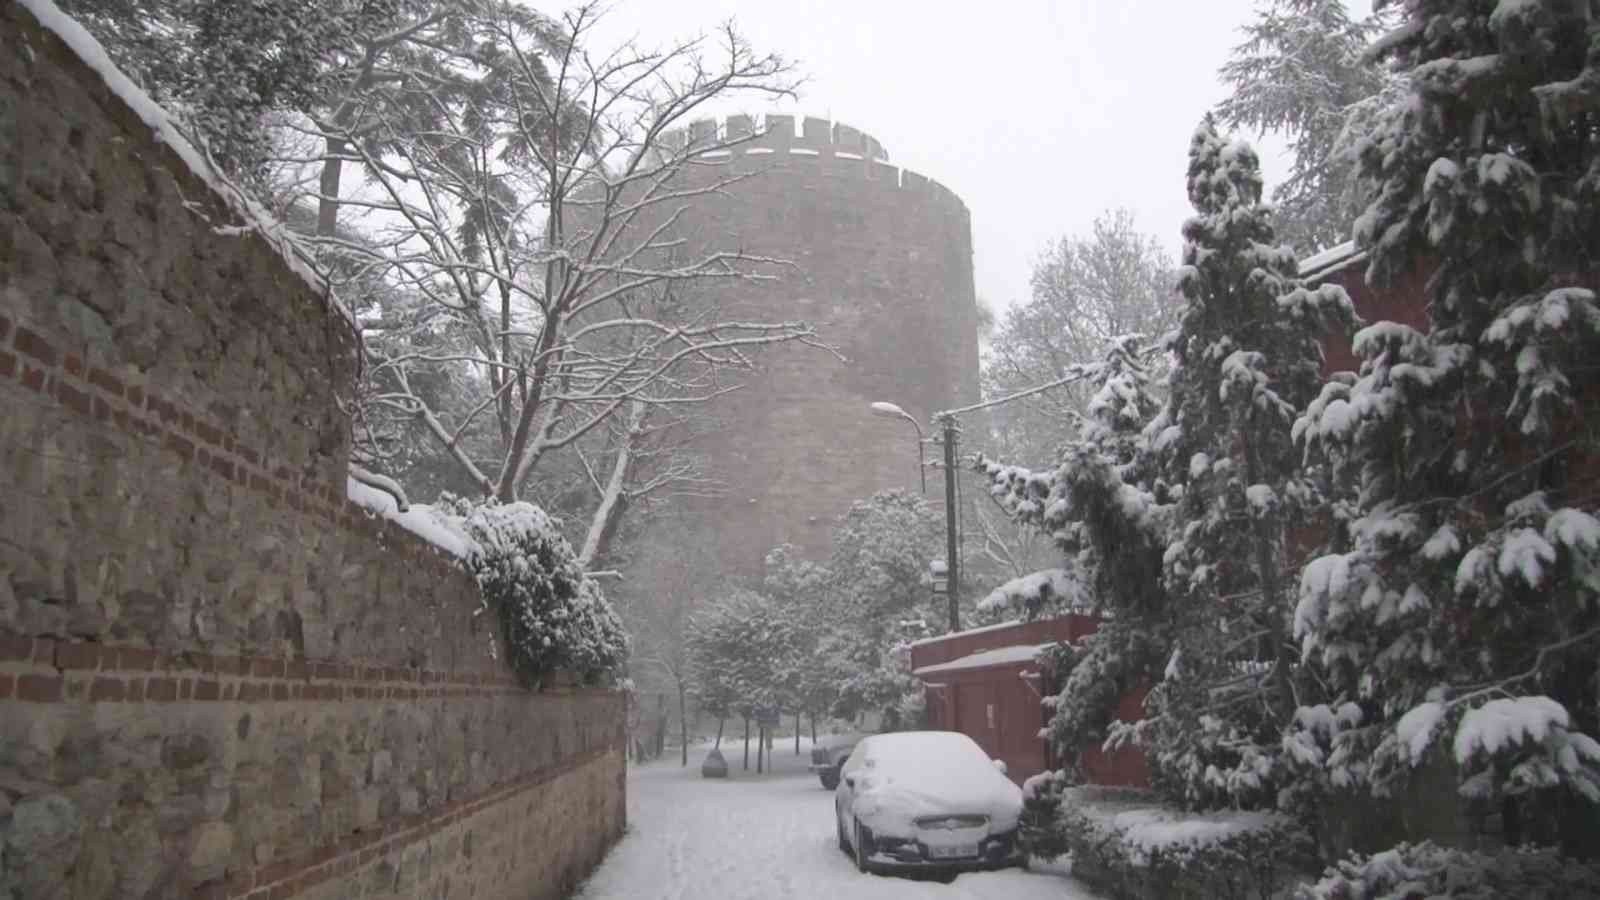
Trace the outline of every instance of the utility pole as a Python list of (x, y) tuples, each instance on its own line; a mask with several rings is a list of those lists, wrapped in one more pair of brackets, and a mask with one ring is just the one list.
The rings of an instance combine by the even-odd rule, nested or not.
[(960, 630), (959, 609), (959, 571), (956, 493), (957, 440), (958, 435), (955, 417), (951, 415), (940, 416), (943, 430), (945, 485), (945, 505), (946, 515), (948, 584), (947, 595), (950, 630), (955, 633)]

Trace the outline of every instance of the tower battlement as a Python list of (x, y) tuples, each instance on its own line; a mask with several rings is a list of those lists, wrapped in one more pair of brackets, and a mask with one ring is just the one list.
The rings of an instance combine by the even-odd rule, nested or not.
[(701, 119), (662, 135), (662, 144), (675, 150), (698, 147), (709, 148), (701, 155), (707, 162), (723, 159), (754, 164), (799, 163), (810, 161), (829, 168), (829, 174), (844, 176), (855, 172), (866, 180), (925, 195), (959, 209), (964, 216), (967, 208), (959, 196), (945, 185), (918, 172), (890, 164), (888, 152), (877, 138), (852, 126), (822, 118), (773, 113), (758, 118), (748, 115), (734, 115), (721, 119)]

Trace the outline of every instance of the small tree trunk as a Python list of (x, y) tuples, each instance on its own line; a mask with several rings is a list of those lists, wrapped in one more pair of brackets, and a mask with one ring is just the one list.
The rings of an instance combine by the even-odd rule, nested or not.
[(747, 771), (749, 767), (750, 720), (747, 716), (744, 719), (744, 742), (743, 769)]
[(810, 730), (811, 740), (814, 746), (817, 740), (817, 730), (815, 713), (813, 712), (810, 716)]
[(795, 718), (795, 735), (794, 756), (800, 756), (801, 727), (801, 714), (796, 711)]
[[(720, 749), (720, 743), (723, 737), (725, 722), (725, 717), (719, 716), (718, 723), (718, 729), (714, 749)], [(686, 757), (686, 740), (685, 742), (685, 759)]]
[(763, 758), (765, 749), (766, 727), (758, 727), (757, 738), (757, 766), (756, 770), (759, 776), (763, 771)]
[(666, 706), (666, 697), (664, 693), (658, 693), (658, 712), (654, 751), (655, 758), (660, 758), (664, 753), (665, 741), (668, 722), (668, 716)]
[[(687, 729), (686, 706), (686, 694), (684, 688), (680, 681), (678, 688), (678, 695), (680, 710), (681, 761), (681, 766), (686, 766), (688, 758), (687, 753)], [(720, 723), (719, 725), (719, 742), (720, 738)]]

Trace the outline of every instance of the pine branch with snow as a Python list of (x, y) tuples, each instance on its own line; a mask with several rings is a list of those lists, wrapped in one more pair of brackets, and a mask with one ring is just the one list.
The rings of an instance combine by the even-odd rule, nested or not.
[[(1357, 239), (1371, 254), (1367, 278), (1381, 284), (1426, 266), (1429, 322), (1422, 330), (1382, 321), (1358, 332), (1354, 346), (1363, 363), (1356, 378), (1327, 383), (1294, 427), (1306, 454), (1359, 485), (1343, 552), (1313, 560), (1303, 571), (1293, 627), (1305, 660), (1321, 672), (1336, 702), (1359, 705), (1361, 724), (1330, 737), (1322, 773), (1340, 785), (1390, 794), (1433, 761), (1454, 764), (1465, 795), (1496, 803), (1563, 790), (1592, 798), (1596, 784), (1595, 742), (1600, 611), (1594, 481), (1597, 445), (1584, 423), (1592, 414), (1600, 330), (1592, 279), (1600, 259), (1600, 152), (1591, 136), (1600, 113), (1584, 85), (1596, 79), (1600, 39), (1585, 5), (1541, 0), (1503, 0), (1485, 16), (1483, 3), (1405, 2), (1401, 26), (1378, 46), (1412, 84), (1403, 113), (1364, 143), (1360, 160), (1370, 203), (1357, 224)], [(1550, 804), (1528, 801), (1521, 820), (1549, 815)]]

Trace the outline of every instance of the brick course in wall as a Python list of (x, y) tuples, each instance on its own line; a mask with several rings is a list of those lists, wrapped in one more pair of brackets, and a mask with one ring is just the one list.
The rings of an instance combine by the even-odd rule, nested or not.
[(0, 840), (0, 897), (91, 898), (562, 898), (624, 828), (623, 696), (556, 678), (537, 693), (519, 686), (494, 649), (496, 630), (473, 581), (449, 555), (345, 499), (349, 422), (341, 406), (357, 365), (349, 325), (257, 235), (216, 227), (230, 212), (73, 53), (12, 0), (0, 0)]

